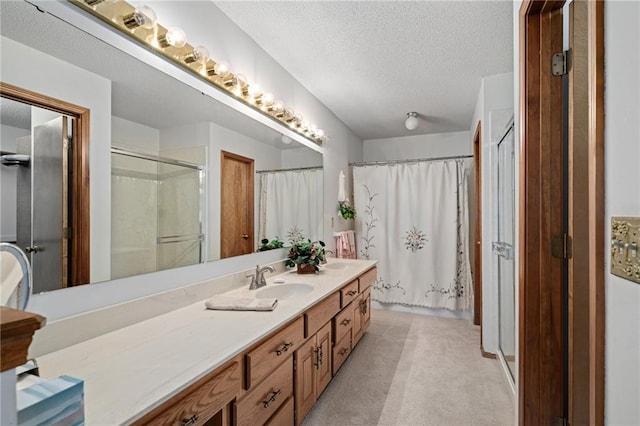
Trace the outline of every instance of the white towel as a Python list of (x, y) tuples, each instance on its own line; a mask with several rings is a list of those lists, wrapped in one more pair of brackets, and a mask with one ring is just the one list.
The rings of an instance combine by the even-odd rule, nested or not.
[(205, 301), (205, 305), (207, 309), (218, 310), (228, 310), (251, 311), (272, 311), (277, 307), (278, 300), (274, 298), (266, 299), (261, 299), (250, 297), (233, 296), (223, 295), (217, 295)]

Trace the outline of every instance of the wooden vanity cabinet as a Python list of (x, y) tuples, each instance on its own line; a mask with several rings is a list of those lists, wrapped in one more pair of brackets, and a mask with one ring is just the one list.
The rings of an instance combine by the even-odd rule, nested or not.
[(332, 353), (331, 349), (332, 335), (332, 325), (329, 321), (313, 336), (306, 341), (295, 354), (295, 390), (296, 424), (300, 424), (304, 418), (314, 405), (316, 400), (332, 379)]
[(232, 426), (231, 411), (232, 402), (242, 393), (242, 364), (240, 358), (237, 358), (228, 365), (195, 383), (177, 396), (134, 423), (140, 425), (144, 424), (153, 425), (205, 425)]

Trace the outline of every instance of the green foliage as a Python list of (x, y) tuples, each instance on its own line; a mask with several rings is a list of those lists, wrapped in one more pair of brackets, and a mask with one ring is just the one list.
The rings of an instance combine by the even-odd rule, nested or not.
[(262, 238), (260, 248), (259, 246), (258, 251), (265, 251), (274, 249), (281, 248), (284, 246), (284, 242), (278, 239), (280, 238), (276, 236), (273, 240), (269, 241), (268, 239), (263, 239)]
[(319, 265), (325, 261), (325, 243), (322, 241), (313, 242), (309, 239), (305, 240), (300, 240), (291, 246), (285, 265), (290, 267), (294, 267), (299, 264), (309, 264), (313, 265), (316, 272), (319, 271)]
[(338, 203), (338, 209), (341, 216), (345, 219), (354, 219), (356, 216), (356, 212), (355, 208), (351, 206), (344, 201), (342, 201)]

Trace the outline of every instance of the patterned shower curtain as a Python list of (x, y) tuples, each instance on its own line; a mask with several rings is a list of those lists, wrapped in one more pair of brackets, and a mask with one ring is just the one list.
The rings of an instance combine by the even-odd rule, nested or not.
[(260, 182), (259, 223), (259, 239), (271, 239), (278, 237), (288, 245), (302, 237), (317, 240), (322, 238), (323, 214), (322, 202), (323, 198), (323, 172), (321, 168), (315, 169), (289, 170), (261, 173)]
[(358, 166), (353, 169), (355, 206), (358, 213), (356, 224), (358, 239), (358, 258), (378, 260), (378, 278), (373, 288), (372, 298), (380, 302), (464, 311), (470, 308), (472, 285), (469, 260), (468, 217), (467, 200), (468, 196), (467, 177), (464, 160), (448, 160), (397, 164)]

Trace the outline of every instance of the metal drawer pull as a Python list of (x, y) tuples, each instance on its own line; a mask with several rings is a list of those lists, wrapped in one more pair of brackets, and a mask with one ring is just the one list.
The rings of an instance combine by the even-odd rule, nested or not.
[(349, 352), (349, 348), (343, 348), (339, 351), (339, 355), (343, 356)]
[(283, 354), (285, 352), (287, 352), (290, 347), (293, 346), (293, 342), (288, 342), (290, 343), (286, 343), (280, 348), (275, 351), (277, 356), (279, 356)]
[(275, 401), (278, 396), (280, 395), (281, 391), (280, 389), (277, 390), (271, 393), (271, 395), (268, 400), (263, 401), (263, 406), (264, 408), (268, 408), (271, 403)]
[(182, 419), (181, 424), (183, 426), (191, 425), (196, 423), (198, 419), (198, 415), (196, 414), (195, 414), (191, 417), (186, 419)]
[(353, 296), (358, 293), (356, 292), (358, 291), (353, 290), (351, 290), (346, 293), (349, 296)]
[(323, 352), (322, 345), (315, 350), (316, 354), (316, 361), (314, 365), (316, 366), (316, 369), (319, 369), (323, 362)]
[(351, 320), (349, 319), (345, 319), (341, 322), (341, 326), (342, 325), (346, 326), (350, 324)]

